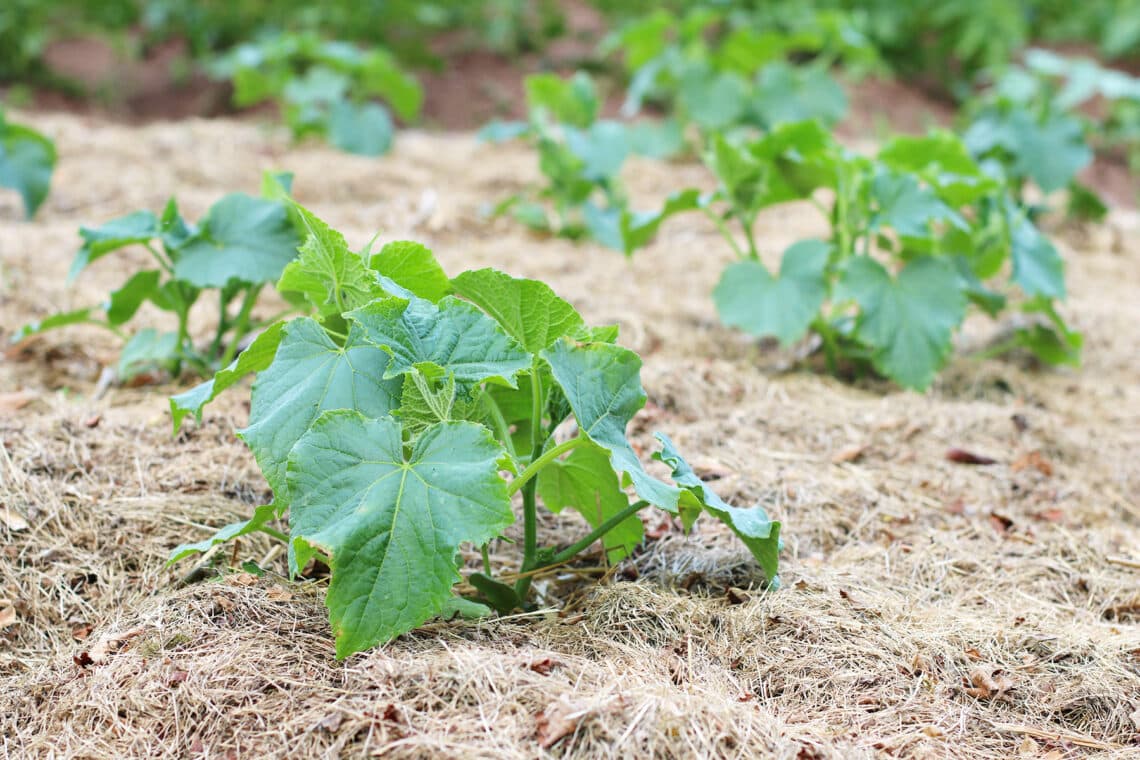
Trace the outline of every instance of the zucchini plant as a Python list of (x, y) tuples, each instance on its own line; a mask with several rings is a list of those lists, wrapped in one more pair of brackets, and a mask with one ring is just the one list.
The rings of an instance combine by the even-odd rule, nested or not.
[(325, 137), (334, 145), (347, 152), (365, 155), (381, 155), (390, 149), (394, 134), (394, 124), (387, 106), (372, 99), (381, 98), (402, 119), (409, 121), (418, 118), (423, 100), (422, 88), (413, 76), (402, 69), (391, 54), (383, 48), (364, 50), (349, 42), (323, 40), (314, 33), (291, 34), (279, 33), (254, 42), (240, 45), (212, 63), (210, 69), (215, 77), (231, 80), (234, 87), (234, 105), (248, 107), (267, 101), (278, 101), (295, 140), (313, 134)]
[[(640, 511), (652, 505), (678, 516), (688, 530), (702, 512), (722, 521), (746, 544), (771, 582), (776, 581), (780, 526), (759, 507), (735, 508), (720, 499), (699, 480), (666, 436), (656, 457), (672, 475), (669, 483), (652, 476), (643, 466), (626, 435), (627, 424), (647, 400), (639, 379), (640, 357), (615, 343), (616, 327), (588, 328), (574, 308), (541, 282), (514, 278), (492, 269), (471, 270), (449, 280), (429, 250), (415, 242), (389, 242), (377, 254), (352, 252), (341, 235), (298, 205), (295, 210), (310, 233), (298, 259), (286, 267), (277, 288), (303, 293), (313, 314), (269, 326), (235, 361), (212, 379), (170, 400), (176, 426), (246, 374), (254, 371), (249, 423), (240, 433), (273, 490), (273, 502), (207, 540), (175, 548), (171, 562), (256, 530), (287, 542), (290, 571), (295, 574), (316, 558), (331, 568), (327, 603), (339, 658), (385, 642), (437, 616), (529, 608), (534, 573), (569, 562), (600, 540), (610, 562), (626, 557), (643, 539)], [(543, 547), (538, 541), (537, 514), (540, 504), (549, 510), (575, 509), (588, 525), (580, 538)], [(487, 550), (516, 519), (511, 501), (519, 496), (523, 525), (520, 562), (515, 571), (495, 578)], [(462, 544), (480, 549), (484, 559), (480, 569), (467, 569), (457, 556)]]
[(526, 78), (528, 121), (516, 122), (492, 122), (479, 133), (481, 138), (494, 143), (523, 137), (532, 143), (538, 152), (540, 170), (547, 181), (546, 187), (510, 196), (495, 207), (492, 215), (508, 214), (532, 229), (572, 239), (588, 236), (616, 250), (622, 250), (618, 222), (629, 201), (619, 175), (626, 159), (633, 154), (665, 157), (679, 152), (685, 146), (679, 126), (674, 122), (628, 124), (600, 118), (601, 101), (592, 78), (580, 71), (568, 80), (553, 74), (537, 74)]
[[(819, 337), (831, 372), (844, 361), (857, 367), (867, 365), (902, 386), (919, 390), (927, 388), (950, 354), (953, 332), (962, 324), (971, 303), (993, 317), (1015, 304), (1024, 317), (991, 353), (1023, 348), (1049, 364), (1078, 364), (1082, 337), (1066, 325), (1055, 306), (1066, 295), (1062, 259), (1000, 180), (983, 171), (959, 138), (948, 132), (889, 140), (874, 158), (847, 151), (819, 123), (809, 121), (785, 124), (754, 140), (736, 143), (716, 134), (705, 159), (720, 184), (717, 190), (703, 194), (693, 188), (673, 194), (658, 211), (623, 215), (622, 234), (627, 254), (647, 244), (665, 218), (684, 211), (702, 211), (716, 226), (738, 257), (725, 271), (713, 295), (722, 322), (757, 336), (773, 336), (787, 346), (813, 333)], [(832, 231), (826, 239), (801, 240), (784, 251), (778, 275), (763, 265), (753, 229), (760, 210), (792, 201), (810, 201), (821, 213)]]
[[(297, 253), (300, 238), (283, 198), (290, 176), (266, 174), (262, 199), (239, 192), (227, 195), (212, 206), (196, 226), (183, 219), (173, 197), (160, 216), (148, 210), (134, 212), (94, 228), (82, 227), (79, 232), (83, 242), (71, 266), (67, 281), (73, 282), (89, 265), (110, 254), (141, 245), (152, 257), (154, 266), (136, 271), (100, 305), (57, 313), (28, 324), (12, 335), (15, 342), (45, 331), (82, 323), (106, 328), (125, 341), (118, 364), (119, 379), (126, 379), (145, 371), (162, 368), (177, 377), (184, 369), (203, 376), (229, 364), (248, 338), (267, 324), (254, 318), (251, 312), (265, 285), (274, 282)], [(191, 312), (206, 290), (217, 291), (217, 322), (213, 337), (206, 346), (195, 345), (190, 332)], [(177, 330), (164, 332), (148, 327), (129, 334), (123, 328), (146, 302), (177, 317)]]
[(16, 124), (6, 120), (4, 112), (0, 107), (0, 186), (15, 190), (21, 197), (27, 218), (32, 218), (48, 194), (52, 175), (57, 157), (54, 143), (47, 137), (27, 126)]

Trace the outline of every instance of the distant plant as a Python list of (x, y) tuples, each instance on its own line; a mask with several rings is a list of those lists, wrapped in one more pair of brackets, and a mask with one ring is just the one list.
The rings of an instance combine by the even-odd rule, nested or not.
[[(537, 572), (565, 564), (600, 540), (610, 562), (624, 558), (644, 540), (639, 511), (652, 504), (679, 518), (687, 530), (703, 511), (726, 524), (748, 547), (771, 582), (776, 582), (780, 527), (760, 508), (730, 507), (700, 481), (665, 435), (656, 456), (672, 475), (670, 484), (646, 472), (626, 435), (626, 426), (647, 399), (639, 381), (640, 357), (615, 343), (616, 327), (588, 328), (575, 310), (540, 281), (517, 279), (491, 269), (471, 270), (449, 280), (429, 250), (415, 242), (388, 243), (377, 254), (352, 252), (341, 235), (298, 205), (294, 209), (309, 233), (299, 258), (285, 269), (277, 289), (304, 293), (314, 315), (269, 325), (247, 350), (211, 380), (171, 400), (175, 426), (243, 376), (254, 371), (249, 425), (238, 434), (249, 446), (274, 492), (274, 503), (257, 508), (251, 519), (225, 527), (208, 540), (175, 548), (171, 562), (258, 530), (287, 542), (290, 572), (296, 574), (316, 558), (332, 570), (326, 602), (340, 657), (384, 643), (438, 615), (480, 615), (530, 607), (531, 580)], [(523, 519), (522, 556), (518, 569), (495, 579), (488, 549), (514, 521), (512, 495), (521, 495)], [(537, 536), (538, 501), (550, 511), (577, 510), (591, 527), (580, 539), (540, 547)], [(460, 575), (460, 546), (480, 549), (483, 569)], [(288, 534), (272, 526), (287, 517)]]
[(296, 140), (315, 133), (344, 151), (365, 155), (381, 155), (390, 149), (394, 134), (393, 120), (387, 108), (371, 99), (380, 98), (407, 122), (418, 117), (423, 99), (422, 89), (414, 77), (403, 70), (386, 50), (379, 48), (364, 50), (351, 43), (323, 40), (315, 34), (277, 34), (255, 42), (240, 45), (215, 61), (210, 68), (212, 75), (233, 81), (235, 106), (246, 107), (270, 100), (279, 102), (286, 121)]
[[(976, 157), (996, 161), (1020, 195), (1021, 188), (1029, 181), (1046, 194), (1068, 187), (1070, 194), (1070, 210), (1079, 215), (1100, 219), (1107, 209), (1095, 194), (1075, 180), (1077, 173), (1091, 162), (1094, 154), (1089, 140), (1095, 137), (1099, 148), (1124, 150), (1136, 170), (1140, 173), (1140, 79), (1099, 65), (1088, 59), (1069, 59), (1044, 50), (1028, 50), (1024, 67), (1012, 66), (993, 85), (967, 106), (972, 117), (963, 139)], [(1097, 100), (1100, 117), (1093, 117), (1092, 101)]]
[(823, 12), (799, 17), (787, 28), (760, 22), (760, 11), (731, 10), (728, 6), (709, 3), (677, 16), (663, 8), (625, 24), (602, 48), (608, 52), (619, 52), (631, 81), (623, 111), (627, 116), (639, 112), (647, 101), (664, 106), (685, 124), (691, 123), (710, 133), (744, 126), (767, 129), (784, 122), (815, 118), (830, 125), (846, 115), (847, 97), (828, 71), (841, 57), (853, 66), (874, 68), (878, 62), (874, 50), (840, 14)]
[[(1024, 347), (1046, 363), (1077, 364), (1082, 336), (1068, 328), (1054, 307), (1065, 295), (1063, 263), (1056, 249), (1012, 198), (1004, 183), (983, 171), (958, 137), (946, 132), (889, 140), (875, 158), (857, 155), (840, 146), (828, 131), (813, 121), (781, 125), (759, 139), (737, 143), (716, 135), (705, 159), (720, 185), (712, 194), (689, 189), (672, 195), (659, 211), (623, 216), (622, 233), (627, 253), (646, 245), (664, 219), (683, 211), (699, 210), (712, 220), (739, 259), (726, 269), (713, 295), (722, 322), (757, 336), (773, 336), (787, 346), (812, 332), (819, 336), (830, 369), (835, 372), (841, 363), (865, 364), (902, 386), (920, 390), (928, 387), (952, 350), (952, 337), (972, 303), (993, 317), (1015, 303), (1026, 318), (993, 353)], [(761, 209), (793, 201), (810, 201), (824, 215), (832, 230), (827, 240), (800, 240), (786, 250), (777, 276), (762, 263), (752, 228)]]
[[(140, 245), (152, 255), (156, 266), (135, 272), (100, 305), (54, 314), (25, 326), (12, 337), (14, 342), (51, 329), (80, 324), (92, 324), (108, 329), (125, 341), (117, 366), (121, 380), (154, 369), (164, 369), (177, 376), (185, 369), (202, 376), (229, 364), (250, 336), (268, 324), (253, 318), (252, 310), (265, 284), (277, 281), (286, 265), (296, 257), (299, 237), (283, 200), (287, 176), (266, 175), (264, 199), (240, 193), (229, 194), (214, 204), (196, 226), (184, 221), (173, 198), (160, 217), (145, 209), (92, 228), (79, 229), (83, 242), (67, 278), (71, 283), (91, 264), (111, 253)], [(217, 291), (218, 320), (213, 338), (204, 346), (195, 346), (190, 331), (190, 313), (204, 291)], [(146, 302), (177, 316), (177, 331), (163, 332), (148, 327), (129, 335), (123, 328)]]
[(685, 145), (678, 125), (674, 122), (629, 124), (600, 118), (601, 102), (593, 80), (581, 71), (568, 80), (551, 73), (527, 76), (526, 87), (529, 118), (524, 122), (492, 122), (479, 133), (482, 139), (495, 142), (524, 137), (537, 149), (541, 171), (548, 184), (537, 191), (514, 195), (495, 206), (494, 215), (507, 213), (530, 228), (573, 239), (589, 236), (616, 250), (621, 250), (620, 219), (628, 199), (619, 175), (626, 158), (634, 154), (662, 157), (679, 152)]
[(54, 144), (50, 139), (29, 127), (7, 121), (3, 109), (0, 109), (0, 187), (11, 188), (21, 195), (27, 218), (32, 218), (47, 196), (57, 156)]

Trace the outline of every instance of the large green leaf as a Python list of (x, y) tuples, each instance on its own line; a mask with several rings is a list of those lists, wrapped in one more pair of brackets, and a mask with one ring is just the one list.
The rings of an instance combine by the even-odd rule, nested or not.
[(240, 193), (232, 193), (214, 204), (200, 223), (200, 232), (179, 250), (174, 265), (175, 276), (198, 287), (221, 287), (233, 280), (249, 283), (275, 282), (281, 275), (284, 268), (297, 254), (299, 242), (285, 206), (279, 202), (256, 198)]
[[(537, 483), (538, 492), (547, 507), (556, 513), (569, 506), (581, 514), (591, 526), (596, 527), (629, 506), (629, 499), (620, 486), (619, 480), (610, 464), (608, 452), (600, 447), (588, 445), (573, 450), (566, 458), (553, 461), (539, 472)], [(632, 515), (621, 522), (602, 538), (609, 562), (618, 562), (626, 556), (643, 540), (644, 530), (640, 517)]]
[(260, 372), (253, 386), (249, 426), (238, 433), (249, 446), (274, 493), (279, 512), (288, 505), (285, 477), (285, 464), (290, 450), (321, 412), (331, 409), (351, 409), (373, 417), (384, 416), (398, 406), (401, 389), (400, 378), (383, 379), (384, 371), (390, 361), (387, 353), (366, 340), (359, 326), (351, 326), (344, 346), (336, 345), (318, 323), (308, 317), (286, 323), (275, 357), (269, 367)]
[(662, 451), (653, 456), (671, 467), (673, 480), (689, 491), (708, 513), (727, 525), (744, 543), (761, 566), (771, 583), (778, 584), (778, 554), (782, 544), (779, 537), (781, 524), (771, 520), (765, 510), (758, 505), (751, 508), (740, 508), (729, 505), (707, 486), (700, 479), (680, 454), (668, 436), (660, 433), (655, 435), (662, 444)]
[(536, 353), (550, 346), (560, 337), (578, 335), (584, 327), (584, 321), (571, 305), (556, 295), (550, 287), (540, 281), (516, 278), (494, 269), (486, 268), (462, 273), (452, 281), (456, 292), (479, 307), (496, 320), (503, 329), (529, 352)]
[(112, 325), (120, 325), (130, 320), (145, 301), (153, 296), (157, 289), (161, 273), (157, 270), (143, 270), (132, 275), (124, 285), (111, 293), (104, 307), (108, 322)]
[(96, 228), (81, 227), (79, 233), (84, 242), (72, 264), (68, 276), (68, 282), (72, 283), (84, 268), (106, 254), (130, 244), (145, 243), (160, 235), (162, 231), (159, 219), (151, 211), (139, 211), (112, 220)]
[(1066, 295), (1063, 260), (1050, 240), (1044, 236), (1011, 199), (1007, 199), (1004, 210), (1009, 231), (1011, 256), (1013, 268), (1012, 279), (1028, 295), (1063, 299)]
[(495, 537), (514, 520), (505, 483), (497, 472), (502, 450), (483, 426), (464, 422), (439, 423), (425, 430), (416, 440), (411, 452), (405, 455), (401, 425), (390, 417), (369, 420), (354, 411), (327, 412), (297, 443), (289, 458), (288, 481), (293, 500), (290, 516), (291, 537), (322, 550), (330, 558), (331, 578), (327, 600), (339, 658), (389, 640), (414, 628), (445, 609), (452, 595), (451, 588), (460, 579), (455, 558), (462, 541), (480, 545)]
[(871, 220), (871, 230), (890, 227), (903, 236), (915, 238), (928, 238), (932, 236), (932, 222), (945, 221), (964, 230), (969, 226), (960, 215), (944, 203), (932, 189), (922, 186), (913, 175), (890, 172), (881, 172), (874, 177), (871, 184), (871, 194), (877, 208)]
[(823, 69), (816, 67), (795, 67), (781, 60), (765, 66), (758, 74), (752, 105), (761, 123), (769, 127), (782, 123), (813, 119), (826, 124), (833, 124), (841, 119), (847, 111), (847, 99), (840, 85)]
[(171, 397), (170, 404), (175, 434), (177, 433), (184, 418), (189, 414), (194, 414), (197, 420), (201, 421), (202, 410), (204, 406), (249, 373), (259, 372), (268, 368), (274, 359), (282, 339), (285, 322), (280, 321), (272, 324), (256, 337), (254, 341), (226, 367), (220, 370), (210, 379), (184, 392)]
[(593, 123), (586, 129), (564, 128), (563, 132), (567, 148), (583, 162), (582, 173), (588, 181), (609, 181), (618, 175), (625, 160), (631, 152), (631, 143), (626, 127), (618, 122), (606, 120)]
[(368, 156), (377, 156), (388, 152), (392, 144), (395, 128), (388, 110), (379, 104), (370, 102), (359, 104), (343, 99), (333, 103), (329, 114), (328, 131), (330, 143), (349, 153)]
[[(578, 345), (566, 339), (562, 339), (540, 353), (550, 366), (554, 380), (562, 390), (577, 420), (580, 432), (608, 452), (613, 469), (627, 474), (640, 496), (647, 501), (675, 514), (679, 512), (680, 489), (657, 480), (646, 472), (625, 435), (627, 425), (637, 411), (643, 407), (647, 398), (640, 382), (641, 359), (633, 352), (613, 344), (595, 343)], [(681, 511), (688, 524), (695, 515), (692, 511)]]
[(724, 130), (738, 124), (745, 115), (750, 88), (749, 83), (741, 76), (733, 72), (714, 72), (703, 66), (690, 67), (683, 73), (679, 83), (678, 102), (684, 113), (703, 130), (714, 131)]
[(343, 236), (302, 206), (294, 203), (292, 207), (308, 236), (299, 249), (299, 256), (285, 266), (277, 285), (279, 291), (300, 293), (316, 310), (321, 319), (338, 316), (343, 312), (366, 304), (380, 293), (375, 276), (369, 272), (361, 256), (350, 250)]
[(179, 339), (176, 332), (161, 332), (152, 328), (146, 328), (134, 334), (124, 346), (120, 354), (117, 371), (120, 378), (127, 379), (153, 368), (168, 368), (180, 354)]
[(678, 213), (698, 209), (710, 202), (709, 196), (703, 196), (698, 189), (688, 189), (672, 193), (667, 199), (660, 210), (647, 212), (632, 212), (628, 210), (623, 211), (620, 222), (623, 252), (628, 256), (648, 243), (656, 234), (661, 224), (670, 217)]
[(820, 240), (803, 240), (792, 245), (784, 252), (779, 277), (774, 279), (761, 262), (753, 260), (738, 261), (726, 268), (713, 294), (720, 318), (726, 325), (737, 327), (757, 336), (774, 335), (784, 346), (793, 343), (803, 336), (814, 319), (827, 294), (826, 269), (830, 247)]
[(51, 140), (30, 128), (6, 122), (0, 113), (0, 187), (7, 187), (17, 191), (20, 195), (28, 218), (33, 216), (48, 194), (52, 173), (57, 159), (55, 147)]
[(861, 306), (856, 336), (875, 350), (872, 360), (877, 370), (904, 387), (922, 390), (928, 386), (950, 352), (952, 333), (963, 321), (967, 301), (958, 272), (949, 261), (929, 257), (917, 258), (906, 265), (896, 279), (880, 264), (866, 255), (852, 258), (845, 268), (836, 293), (836, 300), (852, 299)]
[(963, 138), (970, 150), (977, 156), (991, 155), (996, 151), (1007, 153), (1015, 176), (1030, 178), (1046, 193), (1066, 187), (1078, 171), (1091, 162), (1093, 155), (1085, 140), (1083, 128), (1079, 120), (1067, 114), (1051, 113), (1040, 119), (1024, 107), (1014, 107), (1006, 112), (990, 111), (982, 114), (965, 132)]
[(379, 252), (371, 258), (370, 265), (372, 269), (419, 297), (435, 303), (451, 292), (451, 282), (430, 249), (420, 243), (412, 241), (395, 241), (385, 244)]
[(385, 378), (395, 378), (422, 363), (435, 364), (454, 374), (456, 381), (465, 390), (482, 381), (495, 379), (513, 387), (517, 373), (531, 368), (531, 356), (492, 319), (470, 303), (448, 296), (437, 305), (420, 298), (405, 299), (393, 298), (375, 302), (347, 314), (368, 341), (390, 353), (392, 358), (384, 374)]

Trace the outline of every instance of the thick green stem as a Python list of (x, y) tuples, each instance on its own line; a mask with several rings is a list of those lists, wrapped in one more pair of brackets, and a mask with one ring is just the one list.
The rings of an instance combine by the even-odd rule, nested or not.
[(489, 544), (483, 544), (480, 548), (484, 570), (484, 574), (489, 577), (493, 577), (492, 567), (490, 561), (489, 548)]
[(572, 559), (621, 523), (647, 506), (649, 502), (642, 500), (630, 504), (629, 506), (605, 521), (583, 538), (562, 551), (555, 554), (546, 566), (559, 565)]
[(589, 440), (583, 436), (578, 436), (561, 444), (556, 445), (544, 453), (540, 453), (541, 445), (536, 451), (531, 462), (518, 477), (511, 481), (508, 487), (508, 495), (512, 495), (525, 487), (542, 468), (563, 454), (585, 444)]
[(839, 349), (834, 328), (824, 318), (820, 317), (814, 321), (812, 327), (821, 336), (827, 366), (829, 374), (837, 374)]
[[(535, 565), (537, 558), (537, 514), (536, 491), (537, 481), (531, 480), (525, 484), (522, 490), (524, 522), (524, 556), (520, 569), (520, 573), (526, 573)], [(531, 580), (530, 576), (519, 577), (516, 586), (516, 593), (520, 599), (524, 598), (529, 591)]]
[(507, 450), (513, 463), (517, 466), (518, 457), (508, 423), (505, 418), (500, 407), (488, 393), (484, 392), (482, 397), (487, 414), (500, 437), (502, 443)]
[(148, 250), (159, 265), (169, 274), (173, 276), (173, 268), (167, 257), (163, 256), (150, 242), (144, 244), (146, 249)]

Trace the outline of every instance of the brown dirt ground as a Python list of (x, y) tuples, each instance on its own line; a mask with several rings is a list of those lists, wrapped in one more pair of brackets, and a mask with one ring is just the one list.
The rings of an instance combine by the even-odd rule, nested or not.
[[(489, 621), (434, 623), (381, 649), (336, 663), (318, 585), (236, 573), (179, 589), (192, 564), (163, 569), (169, 548), (249, 513), (267, 494), (251, 457), (231, 433), (248, 414), (239, 391), (174, 438), (163, 398), (175, 385), (93, 393), (100, 369), (117, 355), (112, 338), (83, 328), (46, 335), (0, 363), (0, 754), (15, 757), (435, 757), (1126, 758), (1140, 754), (1140, 465), (1140, 301), (1140, 218), (1122, 211), (1100, 228), (1064, 231), (1072, 295), (1063, 311), (1086, 335), (1086, 364), (1080, 371), (1037, 371), (1019, 362), (969, 358), (999, 327), (982, 318), (969, 321), (956, 356), (929, 394), (905, 393), (877, 381), (854, 385), (785, 367), (788, 358), (718, 326), (708, 294), (730, 255), (703, 219), (670, 222), (657, 242), (631, 262), (596, 246), (538, 239), (506, 221), (486, 222), (480, 210), (535, 177), (534, 158), (521, 146), (482, 147), (467, 135), (402, 134), (394, 154), (378, 161), (338, 154), (316, 144), (290, 148), (280, 135), (247, 123), (192, 121), (127, 128), (80, 116), (50, 115), (33, 119), (57, 141), (62, 157), (53, 193), (35, 223), (24, 223), (13, 194), (0, 194), (0, 323), (6, 331), (55, 309), (96, 302), (141, 255), (105, 259), (73, 290), (63, 285), (79, 225), (162, 203), (175, 192), (191, 219), (233, 188), (254, 191), (264, 168), (290, 168), (299, 198), (360, 244), (376, 232), (428, 242), (451, 272), (486, 264), (547, 281), (595, 323), (618, 321), (625, 344), (642, 353), (649, 406), (635, 421), (635, 440), (648, 447), (652, 430), (668, 431), (731, 502), (763, 504), (786, 525), (782, 591), (761, 593), (758, 570), (726, 531), (703, 521), (691, 537), (656, 519), (648, 548), (594, 586), (557, 574), (537, 583), (546, 612)], [(705, 176), (699, 166), (638, 162), (627, 177), (641, 207)], [(757, 232), (769, 254), (820, 228), (810, 206), (764, 215)], [(268, 542), (245, 540), (223, 556), (285, 569)], [(572, 518), (550, 518), (541, 527), (546, 541), (568, 541), (582, 531)], [(992, 456), (993, 466), (965, 466), (945, 459), (952, 446)]]

